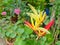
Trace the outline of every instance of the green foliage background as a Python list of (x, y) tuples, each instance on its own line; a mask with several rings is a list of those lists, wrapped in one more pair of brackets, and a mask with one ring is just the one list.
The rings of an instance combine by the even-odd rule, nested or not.
[[(31, 29), (23, 24), (24, 20), (30, 19), (29, 18), (26, 13), (27, 12), (31, 12), (31, 11), (28, 5), (26, 5), (27, 2), (31, 4), (39, 11), (39, 10), (43, 10), (44, 8), (44, 4), (45, 0), (0, 0), (0, 37), (5, 38), (16, 38), (16, 42), (15, 40), (14, 45), (60, 45), (60, 20), (59, 22), (60, 16), (60, 0), (55, 0), (55, 1), (54, 3), (53, 1), (54, 7), (55, 5), (54, 10), (52, 6), (50, 9), (50, 15), (49, 13), (50, 16), (47, 16), (45, 23), (46, 24), (50, 21), (50, 17), (52, 17), (51, 14), (52, 16), (52, 8), (54, 11), (55, 9), (55, 23), (53, 27), (52, 25), (52, 28), (50, 30), (51, 34), (47, 35), (46, 35), (42, 37), (38, 40), (36, 40), (36, 36), (37, 37), (33, 32), (32, 29)], [(10, 17), (13, 16), (14, 16), (14, 12), (13, 12), (15, 8), (20, 8), (21, 10), (21, 14), (19, 16), (19, 20), (14, 24), (10, 23)], [(2, 11), (6, 11), (7, 12), (7, 16), (6, 17), (2, 16), (1, 17), (1, 13)], [(59, 38), (58, 36), (59, 34)], [(6, 21), (6, 19), (7, 19), (7, 20)]]

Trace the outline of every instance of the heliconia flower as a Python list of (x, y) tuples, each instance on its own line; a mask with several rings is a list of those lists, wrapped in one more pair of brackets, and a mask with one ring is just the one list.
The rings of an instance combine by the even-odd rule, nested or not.
[[(30, 15), (31, 21), (31, 23), (27, 21), (25, 21), (25, 24), (33, 30), (38, 36), (42, 36), (43, 33), (47, 33), (50, 34), (50, 32), (46, 29), (39, 26), (43, 23), (44, 19), (45, 21), (46, 13), (43, 11), (42, 10), (39, 14), (37, 11), (32, 5), (28, 4), (31, 9), (33, 12), (34, 13), (27, 13), (29, 17)], [(44, 12), (44, 13), (43, 14), (43, 12)]]
[(32, 24), (27, 21), (23, 22), (27, 25), (26, 26), (30, 27), (38, 36), (43, 36), (46, 32), (46, 34), (50, 34), (50, 33), (47, 29), (40, 27), (38, 27), (34, 28)]
[(7, 14), (7, 13), (5, 11), (0, 14), (4, 16)]
[[(45, 19), (46, 15), (45, 11), (44, 14), (42, 10), (39, 14), (37, 11), (32, 5), (28, 4), (31, 9), (33, 12), (34, 13), (27, 13), (29, 17), (30, 15), (31, 20), (31, 24), (36, 27), (39, 27), (41, 24), (41, 22), (42, 24)], [(34, 23), (34, 19), (35, 21), (35, 26)]]
[(38, 37), (43, 36), (46, 34), (50, 34), (50, 32), (48, 31), (54, 23), (54, 19), (48, 23), (44, 28), (41, 27), (35, 28), (31, 25), (32, 24), (27, 21), (24, 22), (27, 26), (31, 28), (38, 36)]
[(50, 34), (50, 32), (48, 31), (53, 24), (54, 24), (54, 20), (50, 21), (44, 28), (39, 26), (43, 23), (44, 19), (45, 20), (46, 15), (45, 11), (44, 14), (42, 10), (39, 14), (36, 10), (32, 5), (28, 4), (33, 12), (34, 13), (27, 13), (29, 17), (30, 15), (31, 20), (31, 23), (27, 21), (24, 22), (27, 26), (31, 28), (38, 36), (38, 37), (42, 36), (46, 34)]
[(21, 11), (20, 10), (19, 8), (18, 8), (14, 10), (14, 13), (18, 15), (19, 15)]

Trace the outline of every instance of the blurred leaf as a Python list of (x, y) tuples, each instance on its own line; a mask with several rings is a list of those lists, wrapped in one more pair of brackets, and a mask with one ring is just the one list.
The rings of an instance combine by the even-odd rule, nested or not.
[(49, 44), (53, 42), (54, 39), (52, 34), (48, 34), (46, 35), (47, 41), (46, 39), (47, 43), (49, 43)]
[(20, 38), (16, 38), (16, 42), (15, 40), (14, 45), (25, 45), (25, 42)]
[(28, 39), (27, 41), (26, 39), (26, 45), (36, 45), (36, 40), (32, 39)]
[(57, 40), (56, 45), (60, 45), (60, 41), (58, 41)]
[(29, 35), (30, 34), (34, 31), (33, 30), (26, 26), (24, 27), (25, 31), (24, 29), (25, 33), (25, 34)]
[(15, 38), (16, 36), (16, 32), (15, 34), (14, 32), (10, 34), (10, 38)]
[(8, 32), (7, 30), (6, 35), (8, 37), (10, 37), (11, 32)]
[(41, 45), (45, 45), (47, 39), (45, 38), (47, 37), (44, 37), (40, 38), (40, 43)]
[(20, 34), (24, 33), (24, 29), (23, 28), (19, 28), (16, 30), (18, 34)]

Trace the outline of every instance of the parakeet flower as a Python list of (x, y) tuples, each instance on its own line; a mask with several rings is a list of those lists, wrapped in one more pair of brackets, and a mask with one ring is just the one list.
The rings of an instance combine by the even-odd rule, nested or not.
[[(33, 12), (33, 13), (27, 13), (29, 17), (30, 16), (31, 19), (31, 23), (34, 28), (39, 27), (42, 24), (46, 16), (46, 13), (45, 12), (43, 13), (43, 11), (40, 12), (39, 14), (37, 11), (32, 5), (28, 4)], [(34, 21), (36, 21), (34, 22)], [(35, 23), (35, 24), (34, 24)]]
[(31, 28), (38, 36), (41, 36), (45, 33), (50, 34), (50, 32), (46, 29), (39, 26), (42, 25), (42, 24), (45, 19), (46, 15), (45, 11), (44, 14), (42, 10), (39, 14), (37, 11), (32, 5), (28, 4), (31, 9), (33, 12), (34, 13), (27, 13), (29, 17), (30, 15), (31, 21), (31, 23), (27, 21), (25, 21), (25, 24)]

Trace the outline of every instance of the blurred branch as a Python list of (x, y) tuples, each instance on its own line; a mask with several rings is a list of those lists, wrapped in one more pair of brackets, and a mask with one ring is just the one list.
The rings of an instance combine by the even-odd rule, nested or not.
[[(58, 21), (58, 24), (56, 23), (56, 20), (60, 20), (59, 17), (57, 18), (57, 16), (55, 14), (56, 14), (56, 9), (55, 9), (55, 6), (54, 5), (52, 9), (51, 21), (52, 19), (55, 19), (55, 23), (54, 26), (52, 27), (52, 30), (53, 30), (53, 37), (54, 37), (54, 41), (53, 41), (52, 45), (55, 45), (58, 40), (58, 35), (59, 35), (59, 27), (60, 25), (59, 25), (60, 24), (60, 21)], [(57, 18), (57, 19), (56, 19)]]

